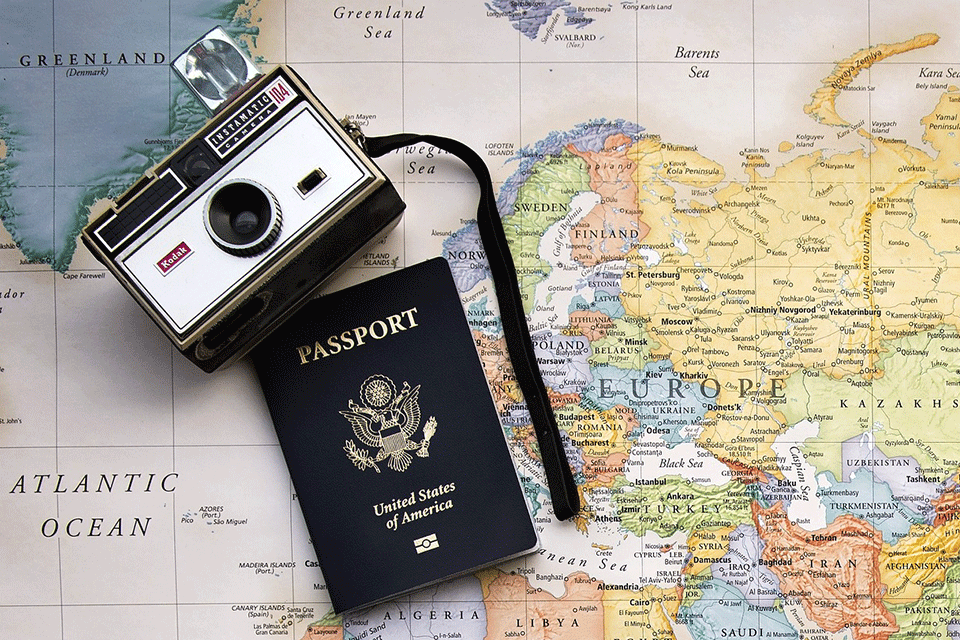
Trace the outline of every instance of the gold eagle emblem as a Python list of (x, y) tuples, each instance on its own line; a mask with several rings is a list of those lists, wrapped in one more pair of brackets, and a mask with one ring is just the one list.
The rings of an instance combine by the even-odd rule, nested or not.
[(376, 450), (374, 454), (357, 446), (355, 440), (347, 440), (344, 448), (350, 460), (361, 470), (372, 468), (379, 474), (380, 469), (377, 463), (387, 460), (387, 466), (394, 471), (403, 472), (409, 467), (413, 459), (409, 452), (414, 451), (421, 457), (429, 457), (429, 443), (436, 430), (436, 420), (431, 416), (423, 428), (423, 439), (417, 443), (413, 439), (420, 427), (421, 413), (419, 402), (419, 385), (413, 388), (405, 381), (399, 392), (391, 379), (379, 374), (368, 377), (360, 386), (360, 405), (351, 398), (348, 404), (349, 411), (339, 411), (349, 422), (356, 438), (360, 443)]

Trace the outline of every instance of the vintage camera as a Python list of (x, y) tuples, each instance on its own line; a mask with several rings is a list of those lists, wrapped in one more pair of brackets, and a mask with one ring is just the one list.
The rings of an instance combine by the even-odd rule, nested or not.
[(238, 46), (219, 26), (192, 45), (171, 65), (213, 114), (207, 124), (172, 154), (150, 170), (116, 201), (97, 207), (82, 234), (83, 241), (110, 270), (184, 355), (205, 371), (213, 371), (242, 356), (318, 290), (321, 283), (357, 253), (396, 225), (405, 206), (390, 182), (364, 151), (358, 130), (337, 121), (293, 70), (282, 65), (263, 75)]

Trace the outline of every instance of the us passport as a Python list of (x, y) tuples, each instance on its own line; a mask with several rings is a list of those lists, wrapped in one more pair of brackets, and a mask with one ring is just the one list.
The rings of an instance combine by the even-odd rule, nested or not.
[(252, 357), (335, 612), (354, 611), (537, 549), (538, 537), (448, 264), (443, 258), (437, 258), (311, 301), (258, 346)]

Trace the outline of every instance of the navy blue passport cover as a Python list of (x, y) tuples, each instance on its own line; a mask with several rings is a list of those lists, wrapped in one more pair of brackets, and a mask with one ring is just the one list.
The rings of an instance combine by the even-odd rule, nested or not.
[(287, 321), (254, 351), (254, 362), (335, 612), (351, 611), (536, 549), (538, 540), (449, 266), (443, 258), (437, 258), (314, 300)]

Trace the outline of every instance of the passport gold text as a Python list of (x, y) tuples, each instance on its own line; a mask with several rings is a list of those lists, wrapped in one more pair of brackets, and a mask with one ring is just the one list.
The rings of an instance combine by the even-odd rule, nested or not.
[(379, 319), (366, 326), (359, 326), (336, 335), (329, 336), (324, 342), (317, 341), (312, 345), (305, 345), (297, 348), (297, 352), (301, 365), (337, 354), (366, 344), (368, 340), (379, 340), (389, 336), (418, 326), (415, 317), (418, 308), (414, 307), (397, 314), (388, 316), (384, 319)]

